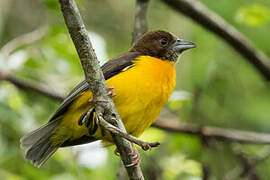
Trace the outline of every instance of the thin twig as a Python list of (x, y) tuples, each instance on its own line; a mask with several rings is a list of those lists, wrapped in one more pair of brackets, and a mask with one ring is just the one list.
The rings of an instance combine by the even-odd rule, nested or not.
[(236, 144), (229, 144), (231, 145), (231, 149), (233, 149), (233, 153), (238, 157), (241, 162), (243, 166), (241, 169), (239, 166), (237, 166), (232, 170), (228, 173), (234, 176), (227, 179), (239, 179), (240, 176), (242, 180), (243, 179), (258, 180), (260, 179), (260, 177), (256, 169), (257, 165), (258, 165), (270, 157), (270, 150), (268, 145), (264, 145), (266, 146), (260, 148), (255, 154), (256, 158), (248, 158), (247, 154), (244, 153), (241, 146), (240, 146)]
[(232, 143), (232, 148), (235, 155), (239, 158), (243, 165), (243, 169), (240, 171), (238, 176), (242, 177), (240, 178), (245, 178), (253, 180), (257, 180), (260, 179), (260, 178), (257, 171), (256, 172), (256, 167), (261, 163), (270, 157), (270, 151), (269, 146), (265, 146), (260, 148), (260, 150), (256, 151), (255, 156), (257, 156), (253, 158), (249, 158), (248, 159), (247, 154), (244, 153), (241, 146), (233, 146), (233, 144)]
[[(64, 18), (71, 37), (75, 46), (81, 61), (84, 71), (86, 79), (90, 89), (93, 94), (93, 99), (95, 107), (96, 114), (101, 114), (104, 119), (109, 122), (110, 122), (113, 116), (116, 120), (116, 126), (124, 132), (126, 133), (125, 128), (119, 116), (112, 100), (112, 99), (107, 96), (107, 89), (103, 75), (101, 70), (96, 56), (89, 38), (85, 27), (76, 4), (74, 0), (59, 0)], [(113, 139), (116, 145), (128, 173), (130, 179), (138, 179), (143, 180), (144, 178), (139, 165), (126, 166), (132, 164), (133, 159), (131, 155), (133, 151), (132, 148), (132, 144), (127, 140), (121, 137), (112, 134)]]
[(270, 144), (270, 134), (266, 133), (259, 133), (255, 132), (247, 131), (232, 129), (221, 128), (210, 126), (199, 126), (194, 124), (186, 123), (181, 122), (175, 118), (171, 119), (161, 120), (156, 120), (154, 124), (151, 126), (171, 132), (180, 133), (184, 133), (198, 135), (204, 138), (212, 138), (220, 140), (226, 140), (234, 142), (244, 143), (261, 144)]
[(18, 78), (15, 76), (11, 74), (0, 71), (0, 80), (3, 80), (8, 81), (13, 84), (19, 88), (23, 89), (24, 90), (28, 90), (33, 91), (46, 96), (54, 100), (56, 100), (60, 101), (64, 99), (64, 96), (60, 95), (60, 94), (49, 90), (44, 87), (41, 86), (37, 84), (35, 84), (29, 81), (26, 81), (22, 79)]
[(139, 146), (145, 151), (150, 150), (151, 148), (159, 146), (161, 144), (158, 142), (152, 142), (154, 143), (145, 142), (129, 134), (122, 131), (118, 128), (116, 127), (104, 120), (102, 116), (97, 116), (98, 121), (98, 125), (99, 124), (105, 128), (107, 130), (111, 132), (128, 140), (133, 143), (137, 144)]
[(255, 168), (257, 164), (255, 163), (250, 162), (248, 158), (246, 157), (244, 153), (240, 152), (237, 152), (236, 154), (241, 162), (243, 167), (243, 169), (240, 175), (241, 178), (244, 178), (252, 180), (259, 180), (260, 178), (257, 171), (256, 172), (256, 168)]
[(270, 60), (263, 52), (252, 47), (249, 42), (249, 39), (228, 23), (222, 18), (214, 12), (209, 9), (202, 3), (196, 0), (161, 0), (177, 11), (189, 17), (193, 20), (201, 25), (208, 30), (213, 32), (220, 37), (230, 45), (256, 68), (260, 73), (266, 80), (270, 81)]
[(132, 43), (133, 43), (141, 36), (145, 33), (146, 33), (148, 28), (147, 23), (147, 9), (149, 0), (137, 0), (136, 3), (135, 10), (135, 14), (134, 25), (132, 37)]
[(17, 48), (23, 45), (26, 45), (31, 44), (36, 41), (40, 40), (41, 38), (45, 36), (48, 31), (48, 27), (46, 26), (44, 26), (26, 34), (21, 35), (10, 41), (4, 45), (1, 49), (1, 53), (3, 57), (3, 60), (7, 60), (9, 55)]

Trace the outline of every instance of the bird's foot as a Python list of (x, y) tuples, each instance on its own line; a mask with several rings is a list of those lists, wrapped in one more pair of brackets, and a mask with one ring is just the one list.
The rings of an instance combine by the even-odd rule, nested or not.
[(125, 165), (127, 167), (135, 166), (139, 166), (141, 161), (139, 152), (138, 151), (136, 147), (133, 147), (132, 149), (132, 153), (130, 155), (132, 156), (132, 160), (131, 164)]
[[(78, 121), (78, 125), (82, 126), (84, 124), (88, 129), (89, 127), (89, 134), (92, 135), (95, 133), (98, 127), (98, 118), (95, 117), (95, 110), (96, 109), (92, 108), (83, 113)], [(114, 97), (116, 95), (113, 91), (114, 87), (108, 87), (106, 96), (107, 94), (110, 97)], [(102, 136), (105, 136), (105, 132), (104, 128), (101, 127)], [(93, 100), (93, 98), (89, 99), (89, 102), (92, 102)]]
[[(139, 166), (141, 161), (139, 153), (136, 147), (134, 147), (133, 146), (132, 151), (129, 155), (131, 155), (132, 159), (132, 162), (129, 164), (124, 166), (128, 167), (135, 166)], [(116, 148), (114, 152), (115, 155), (120, 156), (118, 149)]]
[(84, 112), (81, 116), (78, 121), (78, 125), (82, 126), (84, 123), (86, 127), (90, 127), (90, 123), (91, 123), (90, 121), (92, 120), (94, 111), (95, 111), (94, 108), (91, 108), (91, 109)]
[[(111, 87), (107, 87), (106, 91), (107, 90), (107, 94), (106, 95), (112, 98), (113, 97), (117, 95), (113, 91), (114, 90), (114, 87), (112, 86)], [(93, 103), (93, 98), (91, 98), (88, 100), (89, 101), (89, 103)], [(0, 72), (1, 73), (1, 72)], [(1, 74), (0, 75), (1, 75)], [(1, 77), (1, 76), (0, 76)]]
[(98, 127), (96, 122), (96, 118), (94, 118), (95, 109), (93, 108), (89, 110), (88, 110), (83, 113), (78, 121), (78, 125), (82, 126), (84, 124), (89, 130), (89, 134), (92, 135), (95, 133)]
[(111, 87), (107, 87), (107, 94), (109, 97), (113, 97), (117, 95), (113, 92), (114, 88), (112, 85)]

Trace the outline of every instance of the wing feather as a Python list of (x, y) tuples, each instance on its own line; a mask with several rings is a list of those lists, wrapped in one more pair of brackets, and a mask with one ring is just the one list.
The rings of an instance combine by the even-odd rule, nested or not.
[[(105, 80), (109, 79), (114, 76), (120, 73), (128, 67), (132, 67), (133, 63), (132, 61), (142, 54), (135, 52), (129, 52), (110, 60), (101, 67)], [(84, 80), (76, 86), (66, 97), (63, 101), (60, 106), (50, 120), (51, 121), (55, 120), (65, 112), (69, 106), (76, 98), (80, 93), (90, 90), (89, 89), (88, 83)]]

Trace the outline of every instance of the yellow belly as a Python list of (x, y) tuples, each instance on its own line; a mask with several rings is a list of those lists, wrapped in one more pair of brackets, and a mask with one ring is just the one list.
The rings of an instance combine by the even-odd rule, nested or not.
[[(117, 95), (112, 98), (128, 133), (138, 137), (153, 123), (171, 94), (175, 85), (175, 69), (173, 63), (148, 56), (141, 56), (134, 61), (135, 66), (107, 80), (106, 83), (108, 87), (114, 86), (114, 93)], [(78, 126), (78, 120), (82, 113), (89, 109), (94, 105), (88, 102), (92, 95), (90, 91), (79, 94), (81, 95), (70, 105), (68, 112), (64, 114), (62, 121), (56, 131), (54, 138), (54, 143), (59, 143), (64, 140), (71, 139), (77, 139), (84, 135), (88, 135), (88, 129), (84, 126)], [(108, 141), (112, 141), (108, 132), (103, 138), (99, 129), (94, 135), (94, 137)]]

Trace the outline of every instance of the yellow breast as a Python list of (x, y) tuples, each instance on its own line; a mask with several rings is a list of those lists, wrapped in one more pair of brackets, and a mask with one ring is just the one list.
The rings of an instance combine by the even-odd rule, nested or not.
[(151, 125), (158, 115), (160, 111), (164, 105), (167, 101), (173, 90), (175, 85), (175, 71), (174, 64), (168, 61), (161, 60), (153, 57), (147, 56), (142, 56), (134, 60), (135, 66), (128, 70), (108, 80), (107, 83), (108, 86), (114, 86), (116, 95), (113, 99), (124, 124), (128, 132), (136, 136), (141, 135), (143, 131)]
[[(109, 87), (113, 86), (116, 96), (112, 97), (114, 102), (128, 133), (137, 136), (141, 135), (145, 129), (149, 127), (157, 117), (165, 103), (166, 103), (174, 88), (175, 84), (175, 71), (174, 64), (171, 62), (162, 60), (148, 56), (139, 56), (134, 62), (134, 66), (126, 71), (122, 72), (106, 81), (107, 86)], [(81, 94), (72, 104), (68, 113), (65, 114), (59, 128), (59, 134), (65, 135), (65, 137), (70, 136), (69, 138), (74, 139), (78, 138), (84, 135), (88, 135), (87, 127), (78, 125), (78, 119), (82, 113), (92, 107), (92, 103), (87, 102), (92, 95), (90, 91)], [(102, 137), (100, 129), (94, 136), (95, 138), (111, 141), (110, 133), (106, 133), (106, 137)], [(67, 130), (69, 135), (67, 135)], [(59, 139), (59, 137), (55, 139)]]

